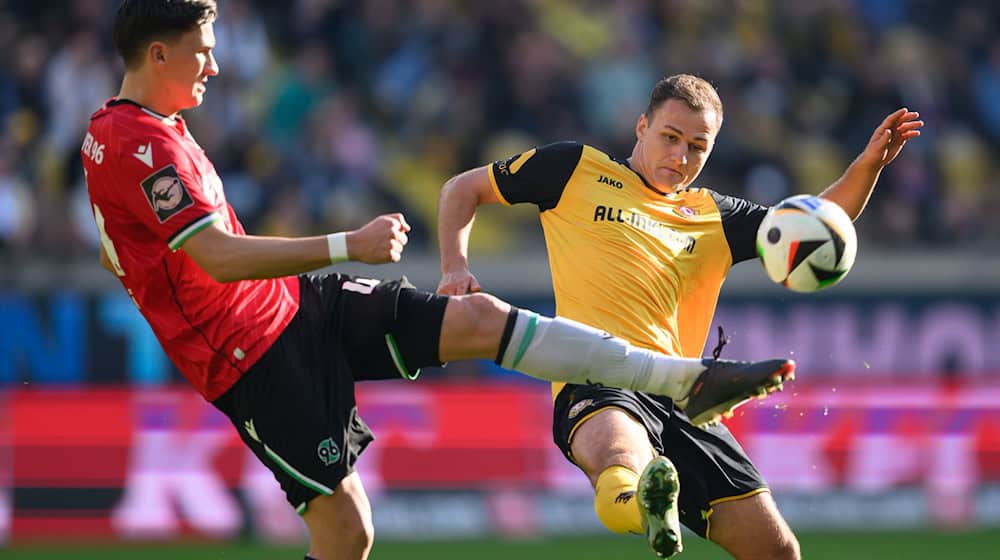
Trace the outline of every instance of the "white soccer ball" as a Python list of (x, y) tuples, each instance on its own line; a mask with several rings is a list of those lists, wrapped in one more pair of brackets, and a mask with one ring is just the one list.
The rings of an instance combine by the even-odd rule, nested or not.
[(852, 221), (838, 204), (816, 196), (798, 195), (783, 200), (768, 211), (757, 232), (757, 250), (765, 270), (772, 281), (797, 292), (813, 292), (836, 284), (848, 273), (854, 263), (857, 251), (857, 236)]

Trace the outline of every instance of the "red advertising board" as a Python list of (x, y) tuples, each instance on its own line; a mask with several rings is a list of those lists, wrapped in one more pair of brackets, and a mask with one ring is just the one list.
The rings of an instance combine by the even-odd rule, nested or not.
[[(284, 507), (275, 481), (243, 447), (229, 421), (187, 388), (36, 390), (30, 388), (7, 391), (0, 398), (0, 528), (14, 539), (53, 535), (102, 536), (168, 536), (185, 533), (227, 536), (254, 522), (251, 517), (265, 506)], [(981, 484), (1000, 482), (1000, 385), (859, 385), (853, 377), (851, 383), (795, 384), (783, 394), (742, 407), (729, 424), (777, 493), (882, 492), (915, 485), (939, 496), (963, 498)], [(359, 409), (378, 437), (358, 466), (371, 492), (402, 490), (566, 490), (565, 480), (581, 482), (572, 491), (586, 490), (585, 479), (564, 461), (551, 442), (550, 396), (546, 385), (517, 383), (447, 384), (388, 382), (358, 387)]]

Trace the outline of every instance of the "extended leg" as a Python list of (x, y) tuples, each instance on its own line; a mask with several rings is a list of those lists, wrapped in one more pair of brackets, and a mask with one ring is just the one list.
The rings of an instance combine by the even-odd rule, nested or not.
[(440, 339), (440, 360), (445, 361), (484, 357), (495, 358), (498, 364), (542, 379), (580, 384), (594, 383), (663, 395), (675, 399), (681, 408), (690, 408), (693, 422), (698, 425), (716, 422), (742, 403), (780, 387), (782, 381), (793, 376), (794, 363), (788, 360), (771, 360), (760, 362), (739, 362), (675, 357), (636, 347), (603, 331), (563, 318), (553, 319), (517, 309), (494, 297), (482, 293), (450, 298), (445, 309)]

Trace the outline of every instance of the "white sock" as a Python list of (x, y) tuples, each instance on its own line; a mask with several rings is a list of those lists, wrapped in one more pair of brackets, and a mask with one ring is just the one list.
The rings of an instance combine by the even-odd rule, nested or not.
[(638, 391), (654, 393), (678, 399), (686, 397), (694, 381), (705, 369), (701, 359), (673, 357), (633, 346), (626, 341), (578, 322), (559, 317), (552, 319), (519, 309), (509, 340), (498, 362), (503, 367), (520, 371), (534, 377), (551, 381), (563, 381), (576, 384), (596, 383)]

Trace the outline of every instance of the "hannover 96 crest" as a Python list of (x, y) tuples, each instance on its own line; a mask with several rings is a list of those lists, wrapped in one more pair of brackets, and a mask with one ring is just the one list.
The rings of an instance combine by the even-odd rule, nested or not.
[(340, 457), (340, 451), (338, 446), (331, 437), (320, 442), (317, 448), (317, 454), (325, 466), (329, 466), (337, 462)]

